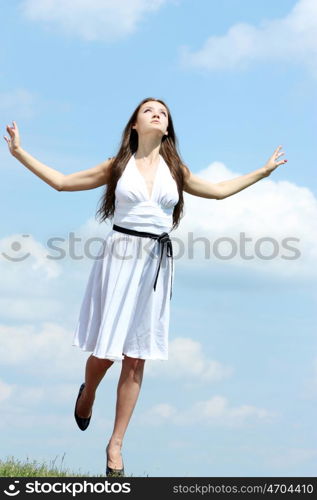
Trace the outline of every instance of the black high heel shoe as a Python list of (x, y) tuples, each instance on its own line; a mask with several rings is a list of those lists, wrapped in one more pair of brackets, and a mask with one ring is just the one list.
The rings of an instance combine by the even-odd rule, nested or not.
[(78, 426), (82, 431), (86, 430), (89, 425), (92, 414), (91, 413), (90, 417), (86, 418), (79, 417), (76, 413), (76, 408), (78, 400), (85, 386), (85, 383), (83, 383), (80, 387), (76, 402), (75, 406), (74, 415), (76, 421)]
[(108, 445), (106, 448), (107, 459), (106, 470), (106, 476), (109, 477), (113, 476), (114, 477), (124, 477), (125, 472), (124, 471), (124, 464), (122, 460), (123, 467), (121, 468), (123, 469), (118, 469), (112, 468), (108, 466)]

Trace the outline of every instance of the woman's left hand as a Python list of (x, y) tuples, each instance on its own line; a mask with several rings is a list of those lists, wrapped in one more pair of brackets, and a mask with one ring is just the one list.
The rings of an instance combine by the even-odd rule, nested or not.
[(278, 146), (278, 147), (274, 152), (273, 154), (266, 163), (264, 167), (267, 172), (267, 176), (268, 175), (279, 166), (285, 163), (289, 160), (285, 159), (280, 161), (277, 161), (279, 157), (285, 154), (285, 152), (279, 150), (283, 147), (282, 146)]

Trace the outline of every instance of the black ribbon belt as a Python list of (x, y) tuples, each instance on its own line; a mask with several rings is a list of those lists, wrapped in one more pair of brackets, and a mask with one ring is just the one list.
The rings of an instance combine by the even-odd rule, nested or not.
[(113, 229), (120, 232), (137, 236), (145, 237), (149, 237), (155, 239), (159, 242), (161, 246), (161, 250), (160, 259), (153, 288), (156, 290), (156, 286), (162, 260), (164, 248), (166, 247), (167, 253), (167, 257), (170, 257), (172, 260), (171, 284), (170, 293), (170, 300), (172, 296), (173, 265), (173, 250), (171, 241), (168, 233), (164, 232), (159, 235), (157, 234), (129, 229), (113, 224)]

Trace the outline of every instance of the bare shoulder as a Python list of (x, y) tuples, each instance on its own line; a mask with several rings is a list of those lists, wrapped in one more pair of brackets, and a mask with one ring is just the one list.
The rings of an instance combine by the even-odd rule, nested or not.
[(188, 166), (182, 163), (181, 165), (182, 173), (183, 171), (184, 181), (183, 190), (186, 192), (190, 192), (188, 191), (189, 189), (190, 181), (192, 174)]
[(115, 159), (115, 157), (108, 157), (107, 159), (102, 162), (99, 166), (105, 173), (111, 170), (111, 168)]
[(111, 172), (111, 168), (115, 159), (115, 157), (108, 157), (108, 158), (99, 164), (86, 171), (90, 178), (98, 185), (107, 184), (110, 178)]

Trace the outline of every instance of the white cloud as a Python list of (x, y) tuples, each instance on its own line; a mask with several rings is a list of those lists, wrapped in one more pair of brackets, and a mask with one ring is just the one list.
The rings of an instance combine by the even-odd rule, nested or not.
[(189, 338), (184, 338), (180, 337), (170, 341), (169, 347), (169, 359), (167, 364), (158, 363), (154, 361), (148, 362), (146, 368), (146, 374), (160, 378), (180, 378), (183, 380), (189, 379), (193, 382), (213, 382), (223, 380), (232, 374), (233, 370), (230, 366), (226, 366), (215, 360), (210, 360), (206, 358), (203, 352), (202, 344)]
[(89, 41), (98, 40), (110, 41), (122, 38), (135, 32), (139, 23), (142, 21), (146, 14), (157, 11), (165, 4), (167, 0), (77, 0), (76, 2), (70, 0), (24, 0), (21, 5), (21, 9), (23, 13), (29, 20), (42, 22), (43, 24), (57, 26), (60, 30), (68, 35), (74, 35)]
[(258, 61), (283, 61), (291, 63), (302, 63), (307, 65), (317, 78), (317, 4), (315, 0), (299, 0), (290, 12), (284, 18), (262, 21), (258, 27), (242, 22), (231, 27), (224, 36), (210, 36), (199, 51), (191, 52), (187, 46), (181, 47), (181, 59), (184, 66), (202, 68), (209, 70), (240, 69)]
[(75, 349), (72, 345), (72, 337), (69, 331), (56, 323), (46, 322), (40, 326), (28, 325), (16, 325), (12, 326), (0, 325), (0, 364), (3, 366), (14, 366), (17, 368), (22, 368), (24, 373), (38, 374), (43, 373), (44, 378), (50, 378), (55, 377), (60, 378), (77, 379), (83, 372), (82, 356), (75, 356)]
[(16, 297), (0, 297), (0, 313), (1, 317), (16, 321), (20, 320), (25, 321), (44, 320), (50, 316), (61, 314), (62, 308), (61, 301), (52, 298), (32, 297)]
[(34, 278), (34, 272), (39, 270), (44, 272), (47, 278), (55, 278), (61, 274), (61, 267), (53, 260), (47, 258), (48, 251), (43, 245), (34, 239), (32, 235), (28, 234), (12, 234), (12, 235), (5, 237), (0, 240), (0, 254), (1, 258), (0, 263), (1, 267), (7, 270), (10, 268), (10, 273), (32, 273)]
[(167, 421), (176, 425), (191, 425), (204, 424), (217, 425), (231, 427), (237, 427), (246, 423), (250, 420), (270, 422), (275, 419), (278, 414), (273, 412), (250, 405), (241, 405), (237, 407), (230, 407), (228, 400), (224, 397), (217, 395), (208, 400), (195, 402), (190, 408), (178, 410), (176, 407), (166, 403), (159, 403), (143, 413), (138, 417), (141, 423), (151, 425), (159, 425), (163, 424)]
[(47, 258), (48, 251), (41, 242), (34, 239), (32, 235), (14, 234), (0, 239), (0, 267), (1, 283), (0, 306), (0, 316), (8, 320), (20, 320), (24, 321), (36, 319), (44, 319), (51, 315), (58, 315), (61, 310), (62, 303), (59, 297), (55, 296), (52, 290), (57, 283), (52, 284), (62, 273), (62, 267), (54, 261)]
[[(84, 372), (84, 362), (90, 354), (72, 346), (72, 333), (55, 322), (45, 322), (37, 326), (27, 324), (12, 326), (0, 325), (0, 364), (10, 366), (23, 367), (23, 372), (35, 374), (43, 373), (47, 377), (52, 377), (76, 379)], [(229, 377), (234, 369), (215, 360), (208, 360), (203, 353), (201, 344), (188, 338), (177, 338), (170, 342), (169, 362), (164, 364), (153, 361), (147, 363), (146, 374), (156, 378), (180, 378), (185, 381), (189, 379), (193, 383), (216, 382)], [(117, 378), (122, 363), (114, 363), (106, 377)], [(66, 383), (67, 394), (69, 395), (72, 389)], [(48, 375), (47, 371), (47, 365), (51, 367)], [(74, 356), (77, 350), (80, 356)]]
[[(179, 227), (171, 235), (175, 249), (175, 258), (179, 260), (176, 265), (188, 269), (200, 267), (206, 272), (208, 261), (208, 268), (223, 263), (241, 268), (255, 269), (276, 276), (310, 280), (315, 278), (317, 269), (317, 235), (315, 229), (315, 222), (317, 218), (317, 200), (309, 189), (287, 181), (275, 181), (273, 175), (262, 180), (245, 190), (219, 201), (192, 196), (185, 192), (185, 215)], [(221, 163), (216, 162), (197, 173), (198, 177), (213, 182), (234, 178), (243, 174), (231, 171)], [(221, 241), (222, 238), (231, 239), (228, 241)], [(202, 237), (203, 241), (194, 241)]]
[[(51, 429), (52, 435), (63, 433), (68, 433), (68, 437), (72, 439), (71, 432), (77, 429), (73, 414), (73, 411), (78, 392), (79, 384), (75, 384), (60, 382), (56, 382), (53, 369), (52, 376), (52, 383), (39, 379), (36, 386), (30, 384), (26, 385), (22, 383), (9, 385), (0, 380), (0, 398), (2, 413), (2, 417), (0, 421), (0, 429), (10, 428), (19, 430), (22, 429)], [(113, 423), (111, 418), (107, 418), (97, 405), (94, 405), (93, 413), (94, 417), (94, 427), (104, 431), (106, 427), (111, 427)], [(49, 436), (44, 441), (48, 443)], [(39, 363), (38, 371), (42, 368)], [(71, 440), (70, 444), (73, 445)]]
[[(0, 241), (0, 273), (1, 277), (0, 310), (0, 316), (6, 320), (23, 321), (42, 321), (60, 316), (64, 317), (70, 309), (71, 301), (68, 302), (68, 307), (65, 306), (65, 298), (67, 298), (67, 284), (71, 291), (75, 281), (81, 286), (85, 287), (84, 276), (88, 277), (90, 269), (93, 263), (93, 257), (98, 254), (102, 239), (105, 235), (105, 229), (93, 224), (90, 221), (76, 232), (73, 237), (81, 239), (73, 244), (71, 235), (63, 241), (57, 243), (59, 252), (49, 246), (48, 242), (44, 243), (35, 239), (32, 234), (14, 234), (4, 237)], [(72, 252), (85, 257), (78, 268), (78, 261), (72, 259)], [(93, 238), (86, 253), (85, 246), (89, 238)], [(61, 288), (63, 288), (63, 297), (61, 297)], [(89, 259), (88, 250), (91, 255)]]
[(96, 247), (101, 248), (101, 242), (106, 236), (111, 229), (112, 223), (108, 220), (101, 224), (93, 217), (90, 218), (76, 230), (76, 237), (81, 238), (84, 243), (89, 239), (96, 240)]

